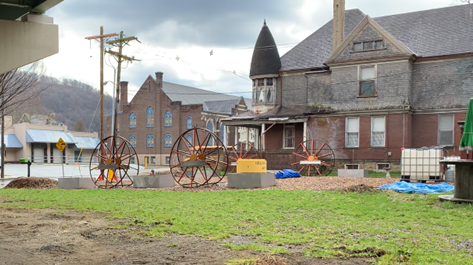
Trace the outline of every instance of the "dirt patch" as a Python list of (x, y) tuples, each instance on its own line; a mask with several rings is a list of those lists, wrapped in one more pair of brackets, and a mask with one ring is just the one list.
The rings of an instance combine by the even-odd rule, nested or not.
[(359, 193), (372, 192), (378, 192), (380, 191), (376, 188), (375, 187), (364, 184), (357, 184), (359, 185), (355, 185), (342, 189), (343, 192), (355, 192)]
[(143, 236), (137, 231), (112, 228), (117, 225), (129, 223), (129, 220), (108, 220), (104, 214), (44, 209), (17, 209), (0, 207), (0, 253), (9, 253), (2, 256), (1, 264), (180, 264), (184, 265), (193, 264), (227, 264), (232, 261), (245, 260), (250, 264), (267, 265), (299, 264), (303, 265), (316, 264), (336, 264), (340, 265), (359, 264), (370, 264), (367, 258), (343, 258), (324, 259), (305, 257), (300, 251), (281, 255), (268, 255), (260, 252), (250, 251), (231, 251), (222, 246), (223, 242), (191, 236), (171, 235), (161, 238), (151, 238)]
[(48, 189), (57, 188), (58, 186), (58, 181), (47, 178), (33, 177), (19, 177), (19, 178), (12, 180), (9, 184), (4, 187), (6, 189), (10, 188), (21, 189)]

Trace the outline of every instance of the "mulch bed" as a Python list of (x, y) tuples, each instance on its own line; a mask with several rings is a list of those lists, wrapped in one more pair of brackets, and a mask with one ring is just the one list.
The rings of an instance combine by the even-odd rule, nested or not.
[[(301, 177), (299, 178), (277, 179), (275, 180), (276, 185), (272, 187), (263, 189), (305, 190), (312, 190), (316, 191), (331, 190), (339, 190), (343, 192), (366, 192), (375, 191), (381, 185), (393, 183), (400, 180), (396, 178), (368, 178), (346, 177)], [(5, 188), (28, 189), (54, 189), (58, 188), (58, 181), (47, 178), (31, 177), (20, 177), (10, 182)], [(150, 188), (147, 190), (159, 190), (182, 191), (198, 192), (207, 191), (234, 190), (233, 188), (228, 188), (226, 184), (226, 178), (224, 178), (221, 183), (214, 185), (210, 185), (193, 188), (184, 188), (179, 185), (169, 188), (164, 188), (156, 189)], [(134, 189), (138, 190), (138, 188), (128, 187), (118, 187), (124, 189)]]
[(14, 180), (13, 180), (4, 187), (6, 189), (10, 188), (21, 189), (54, 189), (58, 188), (58, 181), (51, 179), (47, 178), (33, 177), (20, 177)]

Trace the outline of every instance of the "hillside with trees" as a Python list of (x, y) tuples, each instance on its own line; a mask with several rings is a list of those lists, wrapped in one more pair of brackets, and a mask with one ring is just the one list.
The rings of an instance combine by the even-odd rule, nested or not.
[[(14, 122), (18, 122), (24, 114), (34, 115), (35, 114), (42, 114), (51, 115), (56, 122), (66, 124), (69, 130), (96, 132), (100, 132), (100, 90), (89, 85), (73, 79), (65, 79), (61, 80), (51, 77), (43, 76), (41, 79), (42, 86), (46, 85), (48, 88), (41, 92), (39, 97), (29, 100), (8, 114), (13, 116)], [(113, 101), (112, 97), (108, 95), (104, 95), (104, 114), (109, 116), (112, 112), (112, 105)]]

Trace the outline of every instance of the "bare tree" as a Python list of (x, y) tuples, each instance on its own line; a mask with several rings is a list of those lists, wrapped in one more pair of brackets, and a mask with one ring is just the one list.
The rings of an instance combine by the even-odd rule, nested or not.
[(41, 86), (39, 82), (40, 78), (42, 75), (42, 66), (41, 62), (37, 62), (25, 67), (16, 69), (5, 73), (0, 74), (0, 112), (2, 116), (1, 137), (1, 155), (0, 153), (1, 161), (1, 178), (4, 178), (4, 159), (5, 153), (4, 134), (5, 122), (4, 116), (30, 99), (37, 98), (42, 91), (48, 87), (46, 86)]
[(88, 131), (83, 119), (81, 118), (79, 118), (76, 122), (73, 129), (75, 131), (83, 132), (87, 132)]

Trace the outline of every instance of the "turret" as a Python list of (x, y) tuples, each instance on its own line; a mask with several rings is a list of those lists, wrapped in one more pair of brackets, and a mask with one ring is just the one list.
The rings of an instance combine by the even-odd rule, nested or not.
[(252, 79), (253, 103), (253, 111), (260, 113), (265, 112), (274, 107), (277, 103), (280, 96), (277, 90), (279, 78), (279, 71), (281, 67), (281, 61), (277, 47), (273, 37), (265, 21), (256, 42), (251, 62), (250, 77)]

